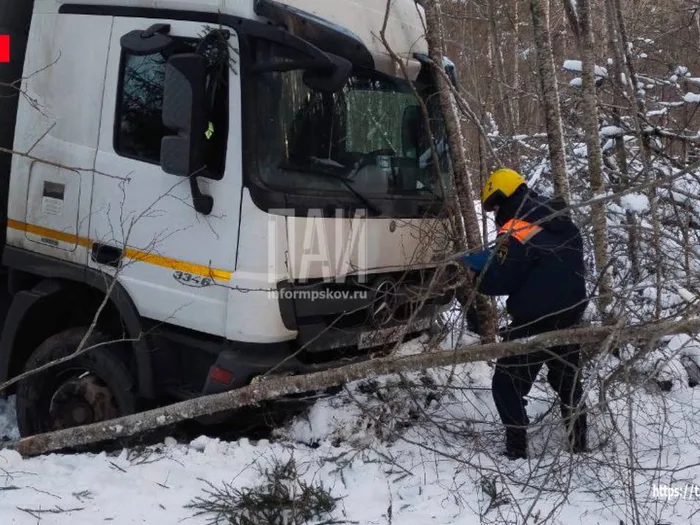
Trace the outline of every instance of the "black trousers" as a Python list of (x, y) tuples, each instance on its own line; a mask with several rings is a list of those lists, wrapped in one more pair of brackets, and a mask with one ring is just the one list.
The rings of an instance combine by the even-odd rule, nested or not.
[[(580, 345), (564, 345), (532, 353), (501, 358), (497, 360), (492, 386), (493, 397), (500, 417), (507, 430), (507, 448), (511, 453), (522, 454), (526, 448), (526, 428), (529, 422), (525, 408), (527, 396), (542, 366), (546, 364), (548, 369), (547, 381), (559, 396), (562, 416), (565, 423), (570, 445), (575, 449), (582, 450), (586, 445), (586, 420), (584, 408), (581, 404), (582, 388), (580, 361)], [(580, 322), (584, 308), (579, 308), (575, 311), (560, 314), (532, 323), (514, 321), (502, 334), (505, 340), (513, 340), (550, 331), (572, 327)]]

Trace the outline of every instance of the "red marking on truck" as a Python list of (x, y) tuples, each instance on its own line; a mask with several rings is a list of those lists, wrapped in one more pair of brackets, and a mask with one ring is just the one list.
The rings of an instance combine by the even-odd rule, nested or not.
[(0, 35), (0, 63), (10, 63), (10, 35)]

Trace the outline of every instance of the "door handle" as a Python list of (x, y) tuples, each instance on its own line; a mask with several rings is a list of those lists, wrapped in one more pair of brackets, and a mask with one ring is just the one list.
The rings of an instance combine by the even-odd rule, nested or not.
[(123, 250), (119, 248), (101, 243), (92, 243), (91, 258), (96, 263), (113, 267), (118, 268), (121, 259), (123, 254)]

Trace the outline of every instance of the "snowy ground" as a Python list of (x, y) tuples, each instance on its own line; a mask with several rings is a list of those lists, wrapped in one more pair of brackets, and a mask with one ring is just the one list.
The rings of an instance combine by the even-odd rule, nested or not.
[[(240, 488), (260, 482), (259, 469), (271, 465), (275, 459), (294, 457), (308, 481), (321, 481), (339, 500), (332, 523), (383, 524), (561, 523), (594, 525), (673, 524), (700, 523), (700, 494), (693, 496), (692, 483), (700, 484), (700, 391), (676, 382), (671, 392), (661, 393), (647, 387), (610, 389), (610, 414), (594, 408), (591, 417), (591, 441), (596, 451), (575, 459), (563, 451), (563, 435), (558, 429), (558, 411), (551, 411), (552, 392), (539, 384), (531, 395), (528, 407), (531, 418), (531, 460), (509, 462), (498, 456), (502, 438), (488, 388), (491, 371), (485, 362), (410, 376), (417, 386), (407, 391), (395, 377), (352, 386), (339, 396), (318, 401), (309, 412), (278, 432), (275, 440), (222, 442), (205, 436), (184, 444), (166, 438), (165, 443), (138, 451), (123, 451), (112, 454), (54, 455), (25, 460), (11, 450), (0, 451), (0, 524), (51, 524), (90, 525), (105, 521), (120, 524), (205, 524), (208, 520), (183, 507), (206, 488), (206, 482), (216, 485), (226, 481)], [(11, 403), (0, 403), (0, 434), (15, 438)], [(666, 485), (686, 492), (670, 500), (654, 494), (654, 486)], [(421, 346), (415, 341), (404, 347), (403, 352), (417, 351)], [(588, 401), (594, 406), (598, 394), (592, 389)], [(441, 388), (451, 376), (451, 388)]]

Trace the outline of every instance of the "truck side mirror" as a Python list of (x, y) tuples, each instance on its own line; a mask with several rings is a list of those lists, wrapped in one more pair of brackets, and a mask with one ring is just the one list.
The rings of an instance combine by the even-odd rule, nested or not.
[(177, 134), (163, 137), (161, 144), (161, 165), (163, 172), (189, 178), (194, 207), (197, 212), (207, 215), (213, 210), (213, 197), (201, 193), (197, 180), (197, 173), (204, 168), (203, 154), (206, 128), (206, 79), (207, 61), (204, 56), (194, 53), (183, 53), (171, 57), (166, 65), (162, 114), (163, 124)]
[(202, 151), (205, 134), (205, 120), (204, 116), (205, 100), (206, 72), (207, 62), (204, 56), (193, 53), (173, 55), (166, 64), (162, 117), (164, 125), (178, 134), (163, 137), (161, 145), (161, 167), (166, 173), (182, 176), (190, 176), (203, 167)]
[(330, 68), (310, 68), (305, 71), (302, 78), (305, 85), (317, 91), (328, 93), (336, 93), (342, 90), (348, 81), (352, 71), (352, 64), (347, 60), (341, 57), (328, 53), (326, 53), (332, 64)]
[(174, 45), (173, 39), (169, 36), (170, 28), (170, 24), (155, 24), (146, 30), (134, 30), (122, 36), (120, 42), (121, 48), (133, 55), (140, 56), (155, 54), (164, 52)]

